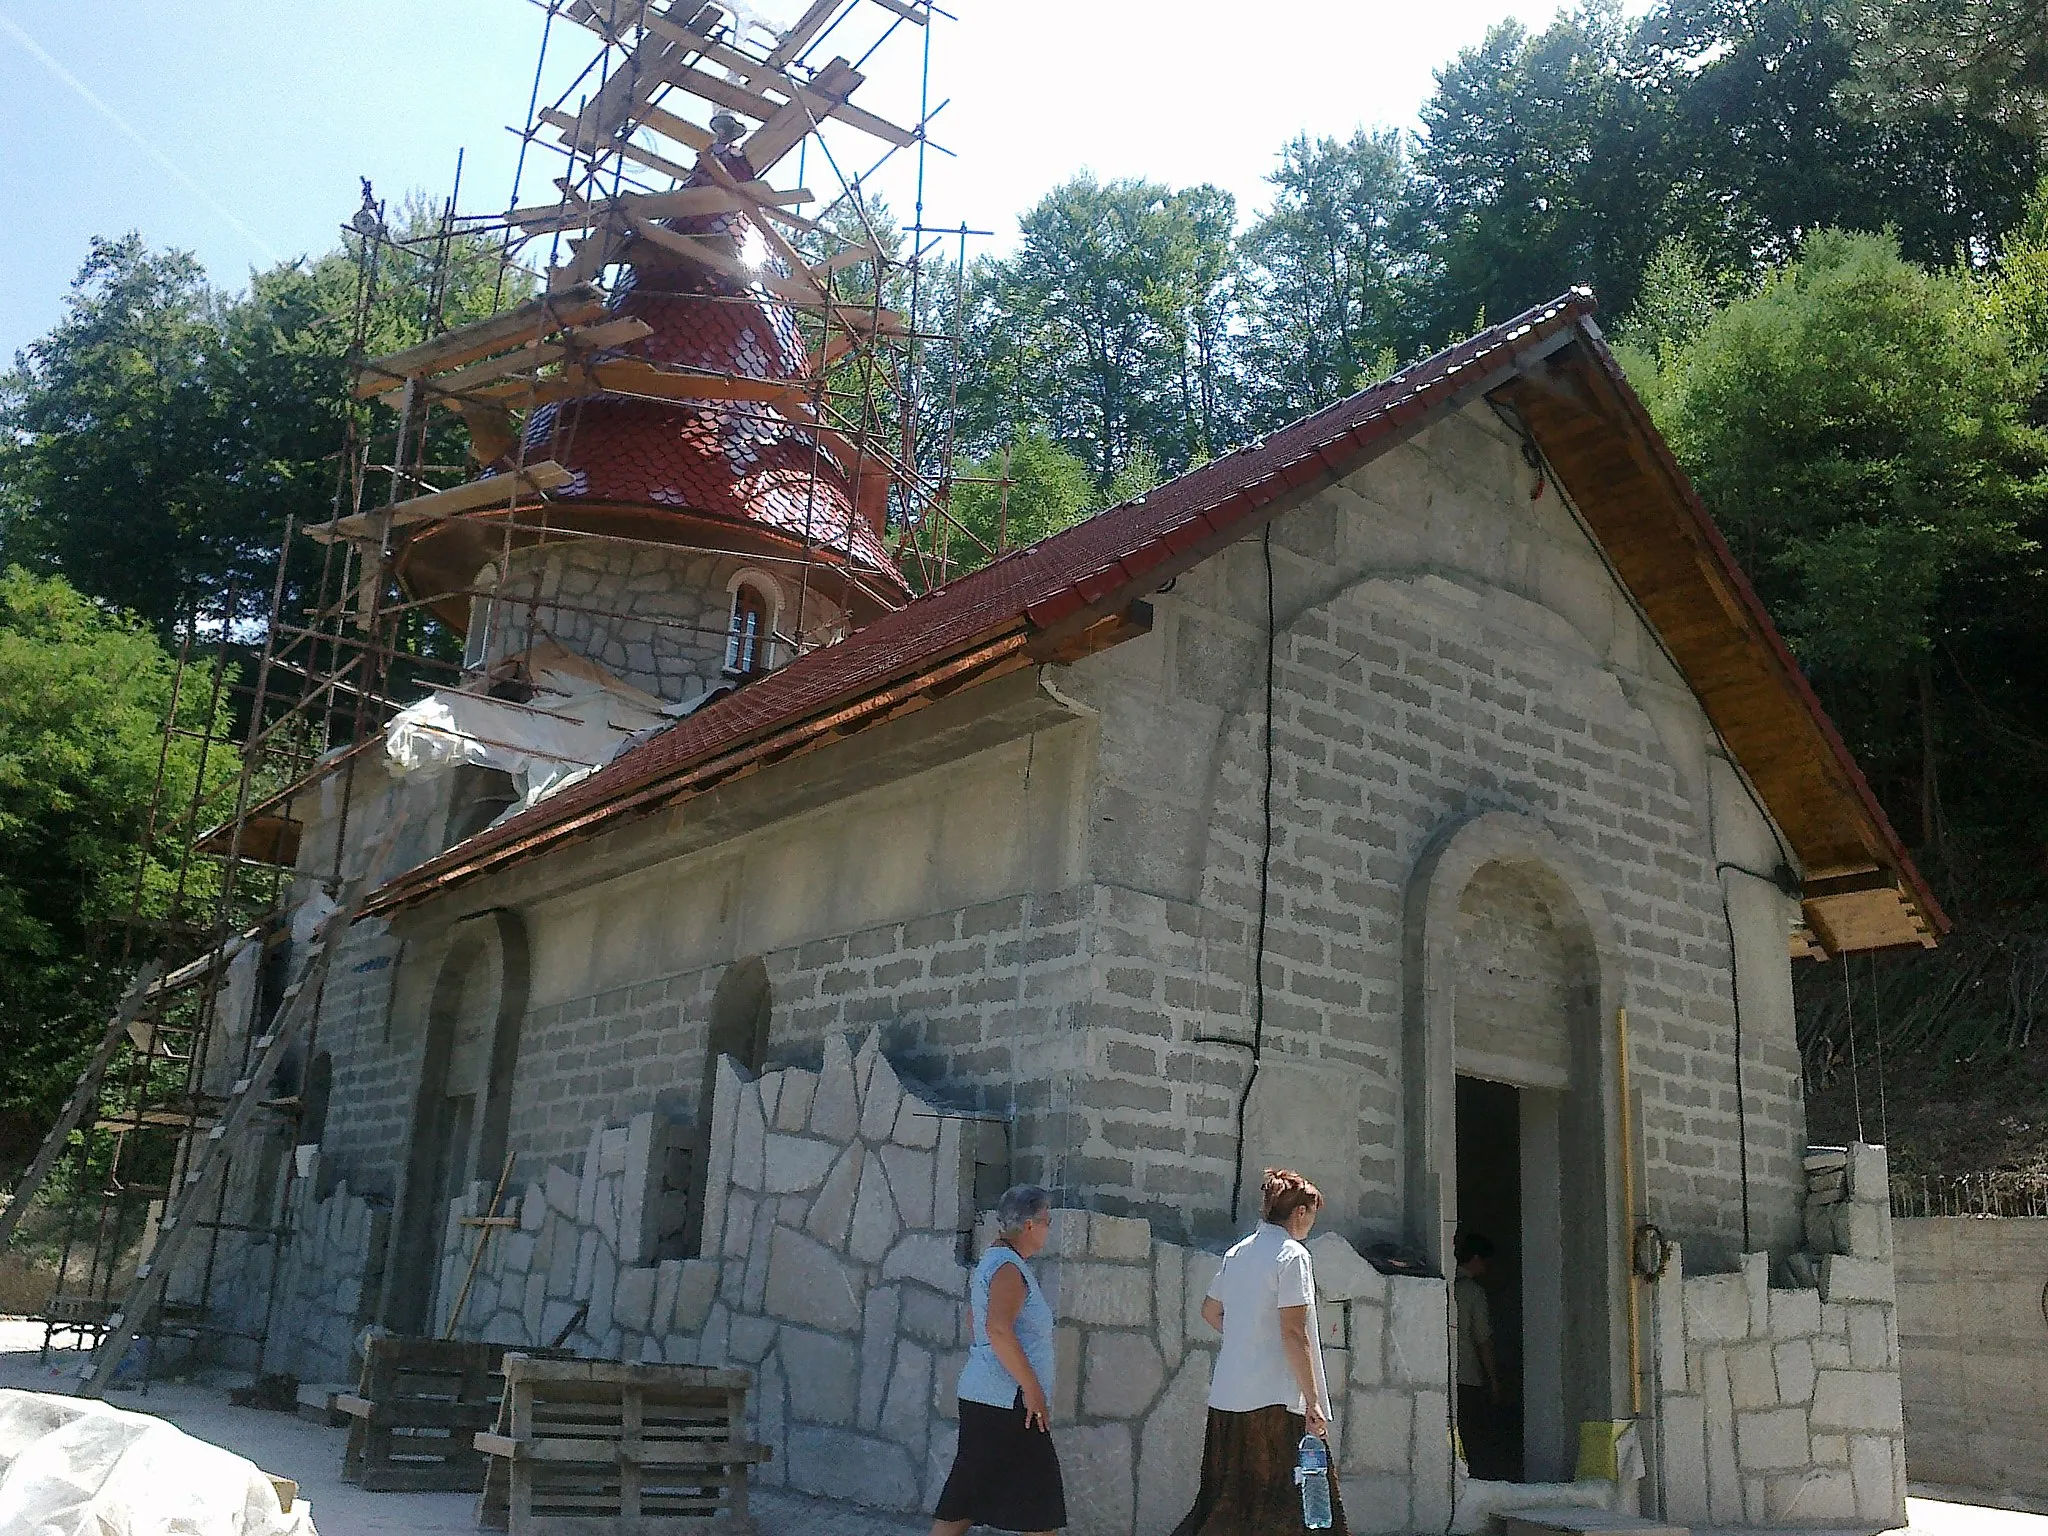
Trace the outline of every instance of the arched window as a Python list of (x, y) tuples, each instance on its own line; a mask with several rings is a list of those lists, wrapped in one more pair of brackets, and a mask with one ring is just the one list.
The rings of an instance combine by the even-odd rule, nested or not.
[(734, 587), (725, 661), (725, 672), (740, 677), (751, 677), (767, 670), (771, 631), (771, 623), (768, 603), (759, 589), (749, 582)]

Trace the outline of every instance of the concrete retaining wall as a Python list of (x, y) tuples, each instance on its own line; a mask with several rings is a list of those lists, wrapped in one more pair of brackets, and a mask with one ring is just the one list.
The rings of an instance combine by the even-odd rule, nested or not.
[(2048, 1320), (2043, 1315), (2044, 1287), (2048, 1287), (2048, 1219), (1933, 1217), (1896, 1220), (1898, 1306), (1907, 1444), (1913, 1476), (1922, 1481), (2048, 1496)]

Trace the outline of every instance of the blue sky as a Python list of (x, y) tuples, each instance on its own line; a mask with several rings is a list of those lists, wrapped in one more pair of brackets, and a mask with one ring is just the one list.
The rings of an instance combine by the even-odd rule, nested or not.
[[(0, 295), (0, 360), (51, 327), (92, 235), (138, 230), (153, 244), (194, 250), (218, 282), (239, 286), (252, 266), (330, 248), (367, 175), (385, 196), (448, 189), (458, 150), (465, 150), (464, 208), (503, 208), (518, 146), (505, 124), (523, 123), (545, 15), (517, 0), (0, 0)], [(1295, 133), (1346, 134), (1359, 125), (1411, 124), (1437, 67), (1509, 14), (1541, 26), (1555, 0), (1269, 0), (1265, 6), (1188, 0), (950, 0), (958, 20), (938, 23), (932, 39), (933, 102), (951, 98), (931, 134), (958, 157), (931, 156), (926, 218), (997, 231), (981, 248), (1004, 246), (1019, 214), (1052, 185), (1079, 170), (1222, 185), (1255, 210), (1276, 149)], [(916, 119), (916, 43), (904, 28), (879, 59), (857, 100), (898, 122)], [(908, 156), (881, 189), (903, 215), (910, 201)], [(799, 0), (751, 0), (756, 11), (786, 22)]]

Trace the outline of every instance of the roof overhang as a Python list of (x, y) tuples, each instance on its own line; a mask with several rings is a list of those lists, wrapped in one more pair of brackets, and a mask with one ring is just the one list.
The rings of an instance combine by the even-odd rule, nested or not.
[(1808, 953), (1932, 945), (1949, 924), (1720, 535), (1591, 322), (1592, 296), (1580, 290), (1475, 337), (1288, 428), (912, 602), (841, 644), (815, 651), (664, 733), (565, 794), (398, 877), (371, 898), (369, 911), (391, 913), (569, 840), (585, 839), (766, 763), (808, 750), (1028, 664), (1076, 659), (1146, 628), (1146, 599), (1170, 581), (1435, 422), (1487, 396), (1519, 412), (1615, 570), (1663, 641), (1802, 867)]
[(1520, 416), (1620, 578), (1679, 666), (1739, 770), (1747, 776), (1800, 863), (1806, 952), (1836, 953), (1904, 946), (1932, 946), (1949, 925), (1842, 740), (1711, 518), (1589, 320), (1571, 340), (1495, 392)]

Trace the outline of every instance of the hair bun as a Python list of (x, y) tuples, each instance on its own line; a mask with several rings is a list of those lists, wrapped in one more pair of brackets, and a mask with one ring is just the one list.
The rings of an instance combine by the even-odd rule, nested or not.
[(1282, 1223), (1298, 1209), (1305, 1206), (1319, 1210), (1324, 1202), (1320, 1190), (1298, 1171), (1281, 1168), (1268, 1168), (1263, 1172), (1262, 1187), (1263, 1220), (1273, 1223)]

